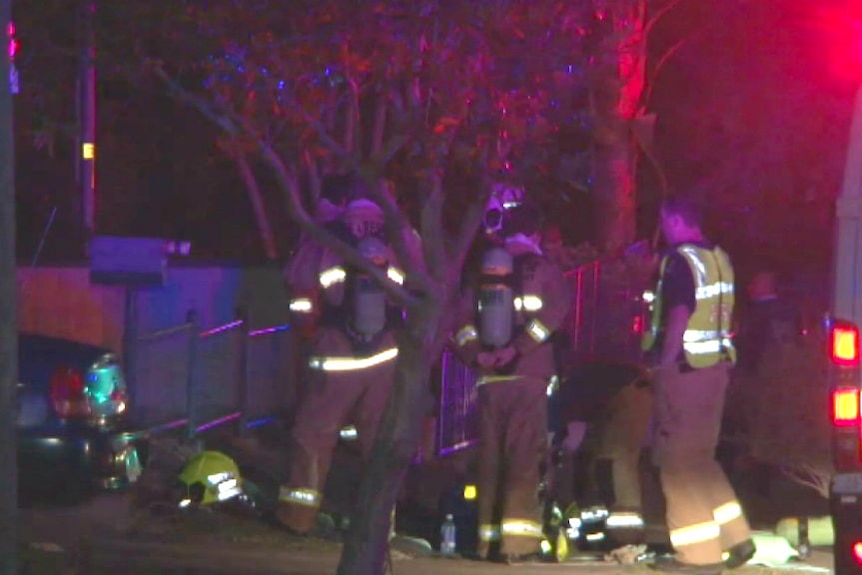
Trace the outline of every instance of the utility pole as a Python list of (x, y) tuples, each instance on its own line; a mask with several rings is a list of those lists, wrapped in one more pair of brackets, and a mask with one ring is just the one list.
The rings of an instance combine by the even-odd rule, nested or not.
[[(11, 50), (6, 57), (0, 56), (0, 487), (0, 571), (0, 575), (14, 575), (18, 573), (17, 456), (15, 433), (16, 416), (14, 406), (17, 377), (17, 348), (15, 222), (13, 108), (10, 59), (13, 55)], [(0, 28), (7, 33), (7, 46), (10, 46), (11, 22), (11, 0), (0, 0)]]
[(95, 27), (96, 5), (95, 0), (83, 0), (80, 13), (81, 31), (80, 40), (79, 103), (79, 123), (78, 172), (81, 195), (81, 211), (85, 245), (89, 247), (89, 242), (95, 232), (96, 212), (96, 53)]

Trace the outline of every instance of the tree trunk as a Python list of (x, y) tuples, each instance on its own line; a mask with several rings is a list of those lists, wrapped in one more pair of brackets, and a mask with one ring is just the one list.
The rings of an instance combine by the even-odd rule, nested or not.
[(442, 344), (438, 327), (444, 320), (442, 307), (430, 303), (422, 311), (408, 316), (408, 325), (399, 335), (399, 355), (397, 361), (393, 393), (382, 421), (369, 464), (365, 471), (360, 488), (356, 513), (345, 541), (337, 575), (382, 575), (385, 571), (385, 563), (388, 546), (392, 511), (408, 468), (420, 444), (424, 418), (431, 405), (430, 378), (432, 364), (440, 355)]
[[(9, 86), (9, 59), (4, 57), (0, 66), (0, 474), (0, 486), (0, 575), (13, 575), (18, 573), (17, 490), (18, 481), (15, 430), (16, 417), (14, 403), (17, 378), (17, 351), (15, 217), (13, 118), (13, 104)], [(11, 15), (11, 0), (0, 0), (0, 28), (7, 30)]]
[(250, 199), (260, 235), (266, 255), (269, 260), (278, 260), (278, 250), (269, 220), (258, 183), (245, 154), (240, 149), (234, 149), (234, 157), (236, 162)]
[(606, 253), (612, 253), (633, 242), (636, 232), (636, 186), (637, 146), (632, 131), (632, 124), (638, 115), (645, 84), (646, 42), (645, 34), (646, 6), (645, 0), (627, 0), (597, 13), (597, 19), (604, 24), (603, 36), (593, 65), (591, 91), (593, 115), (595, 119), (593, 169), (594, 186), (599, 227), (598, 238), (599, 247)]
[(627, 137), (608, 144), (597, 144), (594, 151), (594, 164), (593, 175), (596, 192), (596, 208), (598, 212), (598, 244), (603, 253), (613, 253), (634, 242), (636, 230), (636, 154), (633, 143)]

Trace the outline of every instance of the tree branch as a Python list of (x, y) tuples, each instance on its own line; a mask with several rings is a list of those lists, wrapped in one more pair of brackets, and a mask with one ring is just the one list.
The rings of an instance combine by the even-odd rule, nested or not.
[(387, 109), (388, 105), (385, 92), (379, 89), (377, 95), (377, 99), (375, 103), (374, 122), (372, 130), (371, 155), (374, 156), (378, 155), (383, 149), (383, 142), (386, 129), (386, 125)]
[(310, 151), (306, 149), (303, 153), (303, 160), (309, 175), (309, 180), (313, 199), (315, 204), (320, 200), (322, 192), (322, 188), (320, 172), (318, 165)]
[(248, 161), (246, 154), (241, 148), (237, 140), (232, 138), (230, 143), (232, 154), (239, 170), (241, 177), (245, 184), (250, 199), (266, 254), (267, 258), (274, 261), (278, 259), (278, 252), (270, 223), (266, 210), (258, 181)]
[(485, 185), (479, 198), (470, 204), (465, 214), (455, 240), (450, 259), (454, 261), (455, 269), (459, 271), (463, 268), (467, 254), (474, 240), (484, 216), (485, 206), (490, 195), (490, 186)]
[(681, 4), (685, 0), (672, 0), (657, 11), (653, 17), (645, 24), (643, 33), (647, 39), (652, 30), (662, 18)]
[(400, 264), (410, 279), (413, 286), (423, 292), (428, 293), (433, 292), (433, 281), (427, 274), (427, 270), (424, 261), (416, 258), (416, 254), (411, 254), (407, 248), (407, 237), (413, 233), (413, 229), (392, 194), (381, 185), (381, 179), (378, 172), (374, 168), (360, 171), (360, 175), (369, 185), (370, 196), (379, 203), (383, 210), (389, 238)]
[(345, 261), (375, 278), (387, 293), (400, 305), (415, 306), (419, 300), (401, 286), (389, 279), (385, 271), (373, 265), (355, 249), (318, 224), (303, 207), (298, 184), (294, 175), (289, 172), (280, 156), (249, 126), (239, 118), (232, 118), (226, 113), (216, 112), (210, 104), (186, 90), (159, 67), (153, 70), (167, 86), (171, 96), (196, 108), (215, 124), (231, 136), (246, 135), (256, 143), (264, 160), (275, 173), (279, 186), (286, 198), (287, 208), (293, 220), (314, 240), (319, 242)]
[(360, 269), (377, 280), (386, 292), (398, 303), (405, 306), (416, 305), (417, 299), (401, 286), (388, 278), (386, 271), (374, 265), (354, 248), (339, 239), (314, 220), (303, 207), (299, 187), (294, 174), (289, 172), (280, 156), (266, 142), (258, 141), (263, 158), (275, 173), (278, 184), (285, 196), (288, 210), (294, 220), (308, 235), (312, 239), (326, 247), (346, 262)]
[(666, 64), (682, 47), (693, 39), (697, 35), (703, 33), (703, 29), (694, 34), (680, 40), (661, 56), (652, 71), (644, 94), (642, 107), (646, 107), (649, 102), (656, 83), (657, 78)]
[(240, 134), (240, 130), (236, 124), (229, 119), (226, 115), (215, 110), (211, 104), (200, 98), (194, 95), (184, 88), (174, 79), (167, 74), (161, 66), (156, 65), (152, 67), (153, 72), (165, 85), (170, 96), (197, 109), (197, 110), (231, 137), (236, 137)]
[(382, 171), (382, 169), (392, 158), (396, 154), (412, 139), (409, 135), (400, 133), (394, 135), (383, 143), (380, 150), (375, 154), (370, 157), (370, 162), (375, 166), (375, 170)]
[(317, 134), (324, 146), (336, 155), (348, 162), (348, 168), (355, 169), (358, 163), (355, 155), (336, 142), (323, 124), (312, 116), (294, 99), (290, 98), (292, 108), (301, 116), (303, 121)]
[[(442, 240), (445, 236), (442, 223), (444, 199), (441, 176), (436, 170), (431, 177), (431, 189), (429, 197), (422, 209), (420, 227), (423, 237), (430, 238), (438, 238)], [(438, 279), (446, 279), (447, 275), (445, 250), (443, 240), (434, 242), (423, 242), (423, 251), (431, 276)]]

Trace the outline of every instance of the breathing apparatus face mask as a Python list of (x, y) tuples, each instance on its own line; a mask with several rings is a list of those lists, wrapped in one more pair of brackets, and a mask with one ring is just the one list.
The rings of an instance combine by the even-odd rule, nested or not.
[(501, 234), (505, 225), (506, 212), (518, 206), (523, 202), (524, 196), (524, 190), (521, 188), (512, 187), (505, 184), (499, 183), (495, 185), (486, 205), (483, 225), (485, 233), (489, 235)]
[(359, 199), (350, 202), (347, 207), (344, 217), (344, 221), (354, 237), (359, 240), (369, 236), (379, 236), (383, 230), (384, 218), (382, 209), (375, 203), (365, 199)]

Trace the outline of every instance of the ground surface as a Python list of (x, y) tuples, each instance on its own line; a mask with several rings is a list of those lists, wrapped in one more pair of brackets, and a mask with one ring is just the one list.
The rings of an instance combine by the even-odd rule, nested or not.
[[(204, 512), (182, 516), (133, 512), (124, 494), (106, 494), (80, 505), (67, 507), (34, 507), (21, 511), (21, 537), (27, 544), (26, 558), (33, 567), (27, 572), (36, 575), (93, 575), (108, 573), (185, 575), (212, 574), (239, 575), (329, 575), (335, 573), (340, 546), (336, 543), (315, 539), (293, 537), (250, 518), (222, 513)], [(529, 575), (544, 573), (599, 573), (606, 575), (653, 573), (642, 565), (629, 566), (595, 561), (570, 562), (562, 565), (536, 564), (509, 566), (463, 559), (413, 558), (395, 552), (392, 564), (393, 574), (428, 575), (443, 573), (473, 575), (488, 575), (506, 570)], [(831, 574), (831, 554), (818, 550), (809, 561), (774, 570), (747, 566), (735, 572), (740, 575), (801, 572)]]

